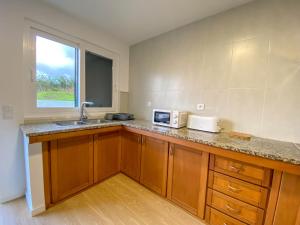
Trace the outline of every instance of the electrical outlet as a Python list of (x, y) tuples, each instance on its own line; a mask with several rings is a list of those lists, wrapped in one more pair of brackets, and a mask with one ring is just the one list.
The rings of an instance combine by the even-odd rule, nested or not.
[(205, 109), (205, 104), (201, 103), (202, 104), (197, 104), (196, 107), (197, 110), (202, 111)]
[(147, 107), (151, 107), (152, 106), (152, 102), (150, 101), (147, 102)]

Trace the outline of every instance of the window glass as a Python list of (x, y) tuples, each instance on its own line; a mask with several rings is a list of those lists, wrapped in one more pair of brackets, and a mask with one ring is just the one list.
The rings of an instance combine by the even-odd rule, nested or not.
[(74, 47), (51, 40), (40, 36), (36, 36), (36, 67), (37, 95), (36, 104), (38, 108), (70, 108), (78, 106), (77, 84), (78, 78), (78, 65), (77, 61), (78, 49)]
[(91, 107), (112, 107), (113, 89), (113, 81), (112, 70), (113, 62), (112, 60), (93, 53), (86, 50), (85, 55), (85, 80), (86, 88), (85, 86), (86, 94), (86, 101), (92, 102), (95, 104)]

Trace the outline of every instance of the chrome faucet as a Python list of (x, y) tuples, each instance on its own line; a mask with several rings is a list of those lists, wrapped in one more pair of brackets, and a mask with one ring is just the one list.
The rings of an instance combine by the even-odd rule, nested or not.
[(87, 115), (85, 113), (85, 107), (88, 105), (92, 105), (95, 103), (91, 102), (82, 102), (80, 109), (80, 121), (84, 121), (88, 119)]

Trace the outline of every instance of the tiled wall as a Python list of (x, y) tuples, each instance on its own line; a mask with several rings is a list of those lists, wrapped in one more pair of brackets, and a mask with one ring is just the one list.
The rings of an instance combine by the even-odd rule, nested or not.
[[(187, 110), (193, 113), (204, 115), (215, 115), (223, 118), (226, 129), (233, 129), (237, 131), (249, 133), (259, 136), (288, 141), (300, 142), (300, 0), (258, 0), (251, 3), (211, 17), (140, 43), (130, 48), (130, 82), (129, 111), (134, 113), (139, 118), (150, 120), (152, 108), (167, 108)], [(205, 111), (196, 111), (196, 103), (206, 103)]]

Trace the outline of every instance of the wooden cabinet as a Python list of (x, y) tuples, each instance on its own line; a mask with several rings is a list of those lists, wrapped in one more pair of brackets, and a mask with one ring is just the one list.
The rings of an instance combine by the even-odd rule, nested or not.
[(122, 156), (121, 157), (121, 171), (128, 176), (135, 180), (139, 182), (140, 178), (141, 158), (141, 135), (129, 132), (124, 131), (122, 134), (121, 141)]
[[(46, 208), (72, 195), (121, 171), (125, 174), (162, 196), (166, 196), (171, 201), (192, 213), (203, 219), (205, 213), (205, 220), (212, 225), (228, 224), (235, 225), (300, 225), (300, 176), (286, 173), (281, 170), (273, 170), (268, 164), (264, 166), (241, 158), (239, 162), (236, 157), (231, 158), (230, 154), (220, 156), (208, 153), (207, 148), (202, 145), (180, 141), (156, 134), (152, 136), (149, 132), (143, 131), (139, 132), (134, 129), (106, 129), (102, 131), (98, 129), (93, 131), (77, 132), (58, 135), (49, 139), (44, 138), (43, 147), (43, 165)], [(173, 141), (178, 144), (168, 143)], [(203, 149), (202, 153), (199, 149)]]
[(169, 152), (168, 187), (167, 198), (194, 214), (202, 218), (204, 217), (205, 197), (205, 192), (201, 191), (206, 189), (208, 166), (208, 154), (190, 148), (184, 147), (179, 145), (171, 144)]
[(51, 159), (50, 161), (51, 171), (52, 204), (67, 197), (93, 184), (93, 138), (92, 134), (87, 136), (83, 136), (72, 138), (62, 139), (51, 141), (50, 147), (51, 149)]
[(281, 182), (281, 186), (279, 192), (275, 214), (273, 224), (276, 225), (300, 225), (300, 176), (298, 176), (286, 173), (283, 173)]
[(111, 133), (105, 134), (100, 134), (94, 135), (94, 183), (97, 183), (107, 178), (120, 172), (121, 154), (121, 145), (120, 136), (119, 132), (115, 132)]
[(140, 183), (152, 190), (163, 196), (167, 195), (166, 194), (167, 173), (168, 155), (168, 142), (157, 139), (150, 137), (142, 136), (142, 149), (141, 166), (141, 170)]

